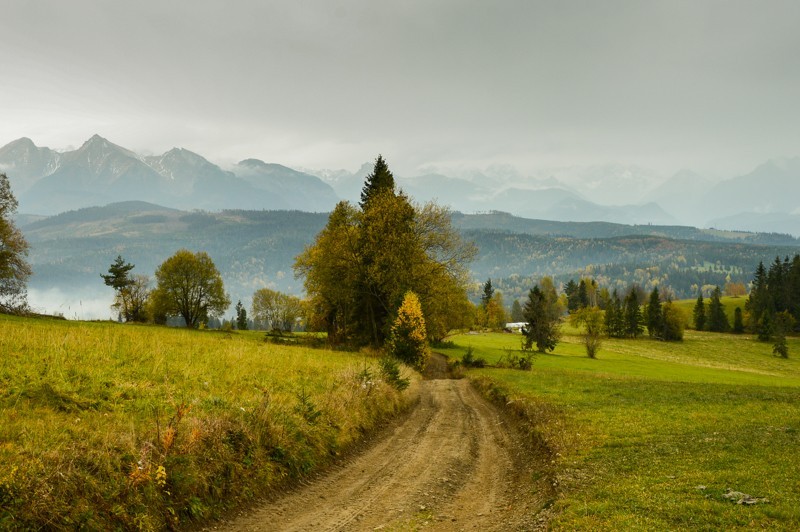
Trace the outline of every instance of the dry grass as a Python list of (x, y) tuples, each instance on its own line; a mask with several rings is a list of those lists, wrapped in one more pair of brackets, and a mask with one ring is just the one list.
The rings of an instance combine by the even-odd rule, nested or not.
[(288, 479), (297, 478), (326, 463), (386, 417), (402, 408), (406, 399), (380, 379), (376, 360), (358, 354), (265, 344), (257, 334), (229, 334), (104, 323), (100, 324), (0, 317), (0, 528), (162, 529), (211, 518), (248, 502)]

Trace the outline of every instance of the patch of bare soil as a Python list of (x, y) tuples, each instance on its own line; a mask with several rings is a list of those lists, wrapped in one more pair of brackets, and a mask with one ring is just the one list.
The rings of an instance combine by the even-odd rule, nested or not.
[[(219, 528), (226, 530), (301, 531), (336, 530), (529, 530), (537, 527), (536, 514), (542, 504), (532, 491), (529, 460), (499, 412), (479, 395), (466, 380), (440, 379), (421, 382), (420, 401), (410, 414), (369, 448), (310, 484), (287, 494)], [(433, 375), (442, 376), (440, 365), (430, 370)]]

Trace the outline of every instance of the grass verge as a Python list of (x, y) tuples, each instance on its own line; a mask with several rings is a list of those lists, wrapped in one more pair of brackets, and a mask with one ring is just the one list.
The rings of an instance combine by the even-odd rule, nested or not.
[(359, 354), (265, 344), (262, 334), (180, 330), (142, 326), (29, 319), (0, 316), (0, 529), (165, 529), (204, 521), (249, 503), (269, 490), (325, 465), (387, 417), (402, 409), (409, 399), (381, 380), (377, 361)]
[[(553, 354), (537, 355), (531, 372), (491, 368), (468, 370), (468, 374), (488, 396), (512, 409), (524, 410), (529, 436), (540, 449), (539, 459), (550, 460), (544, 472), (553, 491), (549, 508), (550, 528), (564, 530), (742, 529), (749, 528), (800, 529), (800, 410), (800, 360), (772, 357), (771, 347), (742, 336), (687, 332), (686, 341), (676, 344), (644, 340), (607, 340), (595, 361), (586, 357), (574, 330), (569, 330)], [(519, 337), (507, 334), (453, 336), (453, 347), (439, 350), (457, 359), (469, 348), (492, 364), (519, 348)], [(791, 339), (790, 352), (800, 354), (800, 341)], [(731, 491), (751, 495), (750, 505)]]

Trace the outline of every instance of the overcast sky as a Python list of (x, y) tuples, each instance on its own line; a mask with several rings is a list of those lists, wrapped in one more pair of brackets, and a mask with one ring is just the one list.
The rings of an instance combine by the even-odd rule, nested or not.
[(800, 155), (800, 3), (796, 1), (661, 1), (405, 0), (393, 2), (320, 0), (268, 1), (141, 0), (129, 1), (0, 0), (0, 145), (25, 135), (56, 150), (79, 145), (94, 133), (138, 152), (161, 153), (177, 145), (195, 151), (220, 164), (253, 157), (294, 166), (355, 169), (381, 152), (395, 170), (407, 176), (428, 165), (476, 167), (505, 162), (530, 173), (541, 167), (616, 162), (643, 165), (666, 175), (684, 167), (723, 177), (745, 172), (770, 157)]

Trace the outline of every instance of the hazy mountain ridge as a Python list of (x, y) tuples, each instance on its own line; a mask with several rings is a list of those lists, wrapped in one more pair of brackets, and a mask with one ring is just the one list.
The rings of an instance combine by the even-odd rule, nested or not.
[[(602, 221), (627, 224), (681, 225), (800, 234), (800, 207), (795, 198), (800, 197), (800, 158), (770, 160), (746, 174), (715, 183), (690, 170), (683, 170), (664, 180), (650, 170), (633, 165), (612, 164), (544, 170), (526, 177), (510, 165), (493, 165), (483, 170), (441, 170), (431, 167), (417, 177), (396, 176), (397, 185), (418, 202), (433, 200), (463, 212), (487, 212), (498, 210), (525, 217), (563, 221)], [(227, 170), (188, 150), (178, 147), (158, 156), (141, 156), (95, 134), (78, 149), (61, 153), (34, 145), (33, 141), (23, 137), (0, 148), (0, 170), (8, 174), (20, 204), (21, 214), (47, 214), (129, 200), (144, 201), (186, 210), (269, 209), (329, 212), (341, 198), (357, 204), (365, 176), (372, 170), (369, 162), (353, 173), (343, 170), (302, 171), (250, 157)]]
[(243, 176), (221, 168), (189, 150), (175, 148), (162, 155), (142, 157), (95, 134), (78, 149), (61, 153), (38, 147), (28, 138), (18, 139), (0, 149), (0, 170), (7, 173), (17, 194), (21, 213), (53, 215), (60, 212), (122, 201), (133, 200), (164, 204), (177, 208), (214, 210), (234, 208), (255, 209), (301, 209), (318, 212), (328, 212), (339, 200), (332, 188), (316, 177), (281, 166), (258, 162), (267, 169), (267, 178), (255, 179), (262, 170), (253, 170), (251, 160), (244, 161), (236, 168)]

